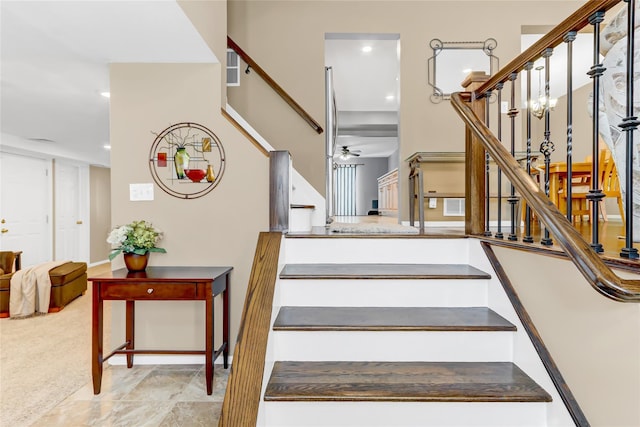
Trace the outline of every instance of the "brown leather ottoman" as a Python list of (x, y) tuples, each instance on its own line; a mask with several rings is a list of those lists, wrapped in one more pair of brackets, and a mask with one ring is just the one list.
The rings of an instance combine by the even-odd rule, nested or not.
[[(86, 275), (87, 264), (83, 262), (68, 262), (50, 270), (49, 274), (52, 286), (51, 291), (50, 303), (48, 312), (52, 313), (62, 310), (66, 304), (86, 292), (87, 288), (87, 273)], [(13, 273), (0, 276), (0, 318), (9, 316), (10, 284), (10, 280)]]
[(0, 276), (0, 318), (4, 318), (9, 317), (9, 306), (10, 284), (10, 279), (14, 273), (8, 273)]
[(52, 286), (51, 291), (50, 303), (48, 313), (57, 312), (63, 309), (66, 304), (86, 292), (87, 288), (87, 264), (83, 262), (69, 262), (50, 270), (49, 274)]

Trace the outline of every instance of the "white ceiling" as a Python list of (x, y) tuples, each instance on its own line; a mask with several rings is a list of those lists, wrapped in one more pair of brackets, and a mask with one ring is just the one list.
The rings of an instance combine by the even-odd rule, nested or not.
[(109, 152), (102, 147), (109, 142), (109, 100), (101, 96), (100, 92), (109, 91), (109, 64), (120, 62), (219, 62), (175, 1), (13, 1), (1, 0), (0, 5), (1, 72), (0, 77), (0, 123), (2, 134), (2, 144), (25, 150), (67, 153), (69, 157), (100, 165), (109, 165)]

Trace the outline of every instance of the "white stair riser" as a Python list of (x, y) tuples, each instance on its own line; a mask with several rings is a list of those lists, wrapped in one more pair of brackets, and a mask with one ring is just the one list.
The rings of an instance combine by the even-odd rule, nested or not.
[(266, 427), (298, 427), (302, 426), (317, 427), (334, 427), (338, 426), (363, 427), (422, 427), (427, 426), (450, 427), (538, 427), (546, 425), (546, 407), (544, 403), (519, 403), (485, 402), (479, 403), (437, 402), (305, 402), (265, 402), (265, 411)]
[(447, 263), (466, 264), (468, 260), (468, 239), (395, 239), (391, 238), (379, 239), (340, 239), (339, 243), (335, 238), (319, 239), (290, 238), (285, 240), (285, 262), (290, 264), (295, 263), (399, 263), (440, 264)]
[(314, 209), (306, 208), (297, 208), (295, 209), (289, 209), (289, 219), (290, 217), (289, 230), (291, 232), (310, 232), (312, 228), (312, 218)]
[(272, 336), (274, 341), (275, 360), (288, 361), (453, 361), (457, 362), (478, 361), (510, 361), (512, 357), (512, 332), (452, 332), (398, 331), (318, 331), (314, 332), (304, 331), (275, 331)]
[(279, 295), (279, 305), (286, 306), (347, 306), (360, 307), (364, 306), (381, 307), (456, 307), (487, 306), (487, 282), (482, 279), (446, 280), (329, 280), (309, 280), (305, 279), (295, 280), (280, 279), (277, 284), (277, 295)]

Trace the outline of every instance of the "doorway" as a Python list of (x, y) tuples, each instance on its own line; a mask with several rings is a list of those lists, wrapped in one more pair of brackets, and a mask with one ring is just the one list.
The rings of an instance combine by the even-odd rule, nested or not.
[(0, 236), (0, 250), (15, 251), (22, 251), (22, 268), (52, 260), (51, 229), (50, 221), (51, 217), (51, 164), (49, 160), (0, 152), (0, 228), (2, 232)]
[(89, 238), (88, 191), (89, 171), (88, 166), (60, 160), (56, 160), (54, 164), (55, 175), (55, 207), (54, 211), (55, 225), (55, 249), (54, 260), (69, 260), (80, 261), (89, 263)]
[(397, 217), (397, 202), (392, 204), (396, 209), (389, 209), (378, 205), (379, 199), (378, 178), (398, 170), (399, 164), (400, 81), (400, 34), (376, 33), (326, 33), (325, 38), (325, 66), (332, 68), (337, 114), (337, 133), (334, 163), (356, 165), (356, 215), (366, 215), (372, 213), (379, 213)]

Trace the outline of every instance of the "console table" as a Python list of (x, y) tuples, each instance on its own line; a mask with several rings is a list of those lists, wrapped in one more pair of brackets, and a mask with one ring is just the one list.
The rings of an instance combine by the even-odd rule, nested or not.
[[(424, 187), (423, 172), (421, 168), (421, 164), (434, 163), (464, 163), (466, 154), (463, 152), (416, 152), (406, 159), (409, 165), (409, 222), (412, 227), (415, 222), (415, 208), (417, 202), (420, 233), (424, 233), (424, 218), (425, 220), (424, 206), (425, 198), (465, 198), (465, 194), (464, 189), (458, 192), (448, 192), (432, 191), (424, 192)], [(527, 156), (527, 152), (517, 151), (515, 155), (516, 160), (524, 167), (526, 167)], [(539, 155), (538, 153), (530, 153), (529, 158), (530, 162), (535, 163)], [(464, 184), (464, 177), (462, 177), (460, 183)], [(490, 163), (495, 166), (495, 164), (491, 158)]]
[[(222, 353), (224, 368), (228, 368), (229, 334), (229, 297), (230, 283), (229, 275), (233, 267), (147, 267), (146, 271), (133, 273), (125, 269), (114, 270), (110, 277), (97, 277), (88, 279), (92, 284), (92, 374), (94, 394), (100, 394), (103, 367), (103, 363), (115, 354), (126, 354), (128, 368), (133, 367), (133, 354), (205, 354), (205, 370), (207, 394), (212, 395), (213, 361)], [(205, 350), (184, 351), (180, 350), (143, 350), (135, 349), (135, 301), (146, 301), (179, 300), (205, 300)], [(126, 300), (126, 341), (107, 356), (103, 358), (103, 300)], [(223, 343), (217, 350), (213, 350), (214, 331), (213, 298), (221, 293), (223, 300)]]

